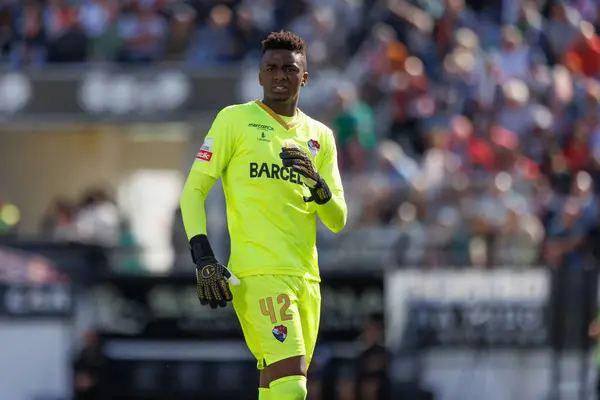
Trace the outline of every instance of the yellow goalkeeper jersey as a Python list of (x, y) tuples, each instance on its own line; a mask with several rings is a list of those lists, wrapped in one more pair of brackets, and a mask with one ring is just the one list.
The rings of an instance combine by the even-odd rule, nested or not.
[[(319, 274), (316, 241), (316, 217), (332, 207), (343, 210), (343, 222), (328, 227), (334, 231), (342, 229), (346, 216), (346, 208), (340, 174), (338, 168), (335, 141), (331, 130), (321, 123), (307, 116), (299, 110), (294, 118), (282, 118), (258, 100), (248, 103), (230, 106), (224, 109), (218, 114), (197, 155), (190, 173), (202, 173), (215, 178), (222, 177), (226, 203), (228, 226), (231, 239), (231, 252), (228, 267), (239, 277), (263, 274), (281, 274), (299, 276), (319, 281)], [(279, 154), (291, 142), (309, 154), (322, 177), (330, 188), (333, 196), (329, 203), (323, 206), (304, 201), (303, 196), (310, 196), (309, 189), (304, 185), (297, 173), (283, 166)]]

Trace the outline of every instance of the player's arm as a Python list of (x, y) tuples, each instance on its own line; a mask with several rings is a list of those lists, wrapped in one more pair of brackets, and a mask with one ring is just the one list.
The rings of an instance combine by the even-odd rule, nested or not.
[(208, 194), (215, 182), (227, 167), (233, 152), (233, 141), (226, 108), (218, 114), (208, 132), (192, 166), (180, 198), (180, 203), (184, 225), (188, 239), (191, 240), (195, 237), (207, 234), (204, 204)]
[(280, 156), (285, 167), (289, 167), (301, 175), (303, 181), (309, 188), (312, 195), (304, 200), (308, 202), (313, 201), (319, 205), (317, 212), (322, 222), (333, 232), (340, 232), (345, 225), (347, 217), (347, 210), (342, 183), (337, 162), (337, 153), (332, 133), (324, 142), (324, 146), (320, 170), (318, 170), (309, 156), (296, 146), (283, 148)]
[(185, 231), (189, 240), (200, 235), (207, 236), (206, 221), (206, 215), (204, 205), (209, 192), (216, 181), (215, 178), (200, 171), (192, 168), (189, 174), (181, 194), (180, 204)]
[(334, 232), (339, 232), (344, 228), (347, 218), (347, 206), (345, 200), (343, 187), (338, 165), (338, 159), (336, 146), (334, 140), (328, 140), (324, 149), (323, 157), (319, 171), (320, 175), (329, 188), (331, 193), (331, 199), (317, 208), (317, 212), (324, 225)]
[(214, 184), (228, 165), (232, 155), (234, 144), (226, 114), (223, 110), (217, 117), (208, 133), (192, 167), (183, 189), (180, 200), (183, 222), (189, 242), (193, 261), (196, 265), (197, 285), (197, 291), (201, 304), (209, 305), (213, 308), (219, 306), (224, 307), (227, 301), (231, 301), (232, 297), (227, 281), (232, 275), (225, 266), (217, 262), (207, 236), (206, 223), (206, 216), (204, 204), (208, 194)]

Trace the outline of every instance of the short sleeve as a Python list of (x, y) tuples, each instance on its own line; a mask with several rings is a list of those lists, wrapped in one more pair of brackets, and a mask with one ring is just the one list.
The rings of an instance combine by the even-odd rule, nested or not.
[(192, 170), (201, 172), (218, 179), (227, 167), (234, 152), (235, 145), (229, 117), (227, 110), (222, 110), (215, 119), (197, 155), (192, 167)]

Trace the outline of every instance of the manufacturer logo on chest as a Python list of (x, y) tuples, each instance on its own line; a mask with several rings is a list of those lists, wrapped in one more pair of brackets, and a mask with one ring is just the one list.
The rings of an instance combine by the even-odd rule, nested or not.
[(267, 142), (271, 142), (271, 139), (264, 133), (266, 132), (261, 132), (257, 139), (258, 141)]

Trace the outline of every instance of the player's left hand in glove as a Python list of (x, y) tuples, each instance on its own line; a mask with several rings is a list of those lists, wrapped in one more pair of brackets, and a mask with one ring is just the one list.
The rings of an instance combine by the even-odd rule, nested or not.
[(303, 197), (306, 202), (314, 201), (320, 205), (327, 203), (331, 199), (332, 195), (328, 185), (320, 175), (310, 157), (303, 151), (296, 147), (283, 147), (280, 156), (284, 167), (287, 167), (298, 173), (303, 181), (309, 189), (311, 193), (311, 197)]
[(223, 265), (219, 263), (215, 258), (207, 238), (205, 235), (197, 235), (190, 240), (190, 244), (193, 261), (196, 265), (197, 293), (199, 300), (202, 305), (208, 305), (215, 310), (218, 307), (225, 307), (228, 302), (232, 301), (233, 296), (230, 290), (228, 280), (232, 280), (232, 283), (239, 284), (239, 280)]

